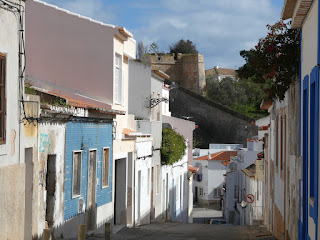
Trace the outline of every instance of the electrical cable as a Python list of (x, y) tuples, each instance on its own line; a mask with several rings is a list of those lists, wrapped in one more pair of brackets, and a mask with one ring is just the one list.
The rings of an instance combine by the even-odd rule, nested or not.
[[(23, 120), (26, 119), (25, 104), (23, 90), (24, 89), (23, 82), (26, 66), (26, 60), (25, 43), (24, 34), (23, 21), (24, 15), (23, 17), (23, 12), (25, 12), (25, 9), (23, 5), (16, 3), (13, 2), (9, 0), (0, 0), (0, 8), (12, 12), (15, 16), (18, 22), (19, 30), (18, 28), (19, 34), (19, 80), (20, 78), (19, 85), (19, 94), (21, 94), (21, 101), (23, 113)], [(24, 59), (24, 64), (22, 68), (22, 64), (21, 55), (23, 55)]]

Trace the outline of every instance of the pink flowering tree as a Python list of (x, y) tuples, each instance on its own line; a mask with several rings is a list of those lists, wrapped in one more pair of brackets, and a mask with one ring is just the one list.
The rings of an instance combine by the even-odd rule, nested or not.
[(283, 99), (286, 92), (291, 84), (298, 79), (299, 73), (300, 40), (299, 30), (291, 29), (290, 23), (286, 24), (281, 20), (272, 25), (267, 25), (268, 33), (264, 38), (261, 38), (255, 48), (248, 51), (244, 50), (239, 53), (246, 60), (246, 64), (237, 70), (240, 78), (251, 78), (254, 82), (264, 84), (265, 88), (266, 97)]

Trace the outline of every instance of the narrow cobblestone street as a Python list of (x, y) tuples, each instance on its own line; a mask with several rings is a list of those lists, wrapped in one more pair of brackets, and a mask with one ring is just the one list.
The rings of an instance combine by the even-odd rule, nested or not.
[[(148, 240), (146, 239), (159, 240), (178, 240), (182, 239), (187, 240), (199, 240), (212, 239), (216, 240), (247, 239), (261, 239), (270, 240), (274, 239), (264, 226), (250, 226), (228, 225), (220, 225), (198, 224), (170, 223), (155, 223), (138, 227), (132, 228), (125, 228), (116, 234), (111, 235), (111, 240), (126, 240), (141, 239)], [(86, 239), (95, 240), (104, 239), (104, 234), (97, 234)]]

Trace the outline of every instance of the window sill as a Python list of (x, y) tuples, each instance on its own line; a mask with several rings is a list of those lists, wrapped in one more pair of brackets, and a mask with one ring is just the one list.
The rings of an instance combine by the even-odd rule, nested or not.
[(74, 195), (73, 194), (72, 199), (75, 199), (81, 197), (81, 195)]
[(102, 186), (102, 189), (105, 189), (109, 187), (109, 185), (105, 185), (107, 186)]

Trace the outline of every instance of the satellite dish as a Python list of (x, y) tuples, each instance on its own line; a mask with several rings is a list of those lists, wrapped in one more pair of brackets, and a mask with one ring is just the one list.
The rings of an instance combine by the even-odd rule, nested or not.
[(244, 208), (247, 206), (247, 202), (243, 200), (241, 203), (241, 207)]

